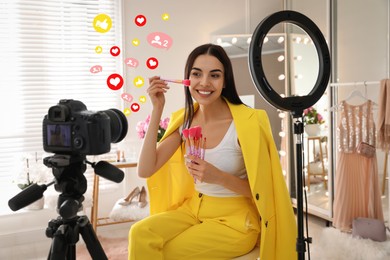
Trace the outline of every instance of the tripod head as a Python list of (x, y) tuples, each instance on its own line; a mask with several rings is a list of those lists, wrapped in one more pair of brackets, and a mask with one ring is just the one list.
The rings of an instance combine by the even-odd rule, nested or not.
[(40, 185), (36, 184), (30, 186), (9, 200), (8, 205), (14, 212), (32, 203), (41, 198), (48, 186), (54, 184), (56, 191), (60, 192), (57, 204), (57, 208), (61, 216), (65, 218), (70, 218), (76, 215), (78, 210), (82, 209), (82, 202), (85, 200), (83, 195), (87, 189), (87, 181), (84, 175), (86, 168), (86, 164), (90, 164), (94, 168), (95, 174), (114, 182), (119, 183), (124, 179), (124, 172), (113, 165), (105, 161), (100, 161), (97, 163), (92, 163), (86, 160), (86, 155), (81, 155), (55, 154), (55, 155), (44, 158), (43, 162), (47, 167), (52, 168), (52, 172), (54, 177), (53, 181), (47, 184)]

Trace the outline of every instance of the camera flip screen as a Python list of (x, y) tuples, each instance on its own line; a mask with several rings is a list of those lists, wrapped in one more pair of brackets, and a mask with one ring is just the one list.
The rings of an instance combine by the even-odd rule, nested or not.
[(52, 124), (48, 124), (47, 127), (47, 142), (48, 146), (57, 147), (71, 147), (71, 125), (59, 124), (54, 125)]

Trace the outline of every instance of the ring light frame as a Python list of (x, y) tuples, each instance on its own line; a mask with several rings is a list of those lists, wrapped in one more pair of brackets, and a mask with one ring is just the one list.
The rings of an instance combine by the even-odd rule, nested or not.
[[(331, 65), (329, 50), (325, 40), (321, 32), (315, 24), (308, 18), (302, 14), (294, 11), (280, 11), (265, 18), (255, 29), (249, 49), (249, 65), (251, 76), (260, 94), (273, 106), (279, 109), (290, 111), (293, 117), (297, 119), (294, 123), (294, 134), (296, 134), (296, 161), (297, 209), (297, 221), (298, 235), (296, 245), (297, 256), (299, 260), (305, 260), (306, 243), (311, 243), (311, 237), (305, 238), (304, 233), (304, 224), (303, 219), (304, 215), (303, 204), (303, 162), (302, 158), (303, 150), (302, 145), (304, 124), (298, 119), (303, 117), (303, 110), (315, 104), (321, 98), (327, 87), (330, 75)], [(288, 22), (296, 25), (302, 28), (312, 39), (317, 51), (319, 62), (319, 70), (316, 82), (310, 93), (306, 96), (294, 96), (282, 98), (279, 94), (275, 92), (267, 80), (264, 73), (261, 52), (265, 37), (272, 27), (281, 22)]]
[[(331, 71), (330, 53), (325, 39), (318, 27), (309, 18), (302, 14), (294, 11), (279, 11), (265, 18), (256, 28), (253, 34), (249, 49), (249, 65), (251, 76), (257, 89), (260, 93), (270, 104), (279, 109), (293, 112), (293, 115), (302, 116), (303, 110), (315, 104), (321, 98), (327, 87)], [(281, 22), (288, 22), (296, 25), (302, 28), (312, 39), (318, 53), (319, 65), (319, 73), (315, 85), (309, 94), (305, 96), (294, 96), (282, 98), (272, 87), (267, 80), (263, 68), (261, 52), (265, 37), (272, 27)]]

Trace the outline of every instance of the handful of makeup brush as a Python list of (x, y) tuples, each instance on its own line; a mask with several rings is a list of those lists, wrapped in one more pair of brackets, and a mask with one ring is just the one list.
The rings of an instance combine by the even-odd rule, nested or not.
[(183, 129), (182, 133), (185, 139), (186, 150), (186, 154), (195, 156), (199, 158), (204, 159), (205, 153), (206, 138), (202, 136), (202, 128), (199, 126), (194, 126), (194, 127), (187, 129)]

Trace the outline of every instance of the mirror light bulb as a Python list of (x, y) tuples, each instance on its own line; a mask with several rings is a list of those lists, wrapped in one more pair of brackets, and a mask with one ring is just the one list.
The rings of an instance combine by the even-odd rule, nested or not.
[(286, 133), (285, 135), (285, 132), (281, 131), (280, 133), (279, 131), (279, 136), (281, 137), (285, 137)]
[(220, 38), (217, 39), (217, 44), (221, 45), (220, 44), (222, 43), (222, 39)]
[(280, 62), (284, 61), (285, 58), (284, 55), (280, 55), (278, 58), (279, 63)]
[(267, 43), (269, 40), (269, 38), (267, 37), (265, 37), (263, 43)]
[(285, 75), (284, 74), (280, 74), (278, 77), (279, 80), (284, 80), (285, 79)]
[(237, 38), (235, 37), (233, 37), (231, 41), (233, 45), (234, 44), (237, 43)]
[(247, 42), (247, 44), (250, 44), (251, 40), (251, 37), (248, 37)]
[(302, 56), (300, 55), (296, 56), (293, 58), (298, 61), (301, 61), (302, 60)]
[(283, 43), (284, 41), (284, 37), (282, 36), (280, 36), (277, 41), (279, 44)]

